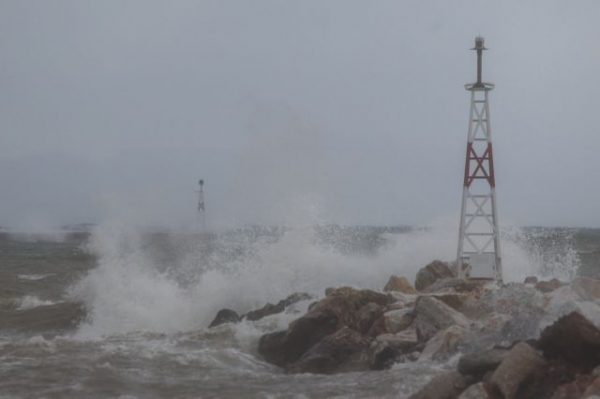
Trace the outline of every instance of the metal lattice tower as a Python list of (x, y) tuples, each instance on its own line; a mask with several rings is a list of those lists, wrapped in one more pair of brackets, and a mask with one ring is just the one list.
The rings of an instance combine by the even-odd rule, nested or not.
[(198, 227), (200, 231), (205, 231), (206, 225), (206, 221), (204, 195), (203, 187), (204, 185), (204, 179), (199, 180), (198, 201), (197, 211), (198, 213)]
[(495, 188), (495, 181), (489, 108), (488, 96), (494, 85), (490, 83), (482, 82), (482, 54), (485, 49), (483, 37), (476, 37), (475, 46), (472, 50), (476, 50), (477, 56), (477, 82), (465, 85), (466, 90), (470, 91), (471, 95), (469, 123), (464, 178), (457, 259), (459, 277), (464, 278), (502, 280), (502, 270)]

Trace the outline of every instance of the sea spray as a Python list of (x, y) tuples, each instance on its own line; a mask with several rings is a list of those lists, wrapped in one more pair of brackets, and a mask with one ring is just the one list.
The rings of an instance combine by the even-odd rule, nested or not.
[[(84, 302), (89, 312), (88, 320), (80, 329), (80, 334), (92, 336), (141, 330), (170, 333), (205, 328), (219, 309), (227, 307), (242, 313), (262, 306), (267, 302), (276, 302), (294, 292), (306, 292), (316, 297), (322, 296), (326, 287), (347, 285), (362, 288), (381, 289), (391, 274), (403, 275), (413, 281), (418, 269), (434, 259), (453, 260), (456, 252), (456, 230), (454, 225), (443, 223), (428, 228), (402, 229), (309, 226), (305, 227), (246, 228), (211, 235), (163, 234), (159, 241), (168, 242), (168, 257), (157, 251), (157, 238), (148, 238), (153, 235), (120, 223), (108, 223), (97, 227), (92, 234), (87, 249), (97, 257), (99, 264), (71, 289), (71, 296)], [(504, 275), (506, 281), (522, 281), (527, 275), (545, 275), (548, 262), (538, 256), (525, 231), (514, 228), (503, 232), (503, 253)], [(565, 269), (576, 267), (568, 250), (563, 261)], [(364, 243), (360, 245), (349, 244), (349, 240)]]

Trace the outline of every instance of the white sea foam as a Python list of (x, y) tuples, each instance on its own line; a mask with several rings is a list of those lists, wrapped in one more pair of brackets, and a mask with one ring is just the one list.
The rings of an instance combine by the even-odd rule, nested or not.
[(47, 274), (21, 274), (17, 275), (18, 279), (25, 280), (34, 281), (38, 281), (54, 275), (54, 273), (49, 273)]
[[(199, 265), (194, 251), (179, 257), (173, 264), (156, 267), (157, 261), (143, 240), (139, 232), (122, 224), (111, 223), (99, 226), (93, 233), (89, 249), (98, 256), (98, 266), (70, 291), (74, 297), (85, 302), (90, 312), (89, 322), (81, 327), (80, 333), (83, 337), (140, 330), (163, 332), (186, 331), (206, 327), (218, 310), (225, 307), (234, 309), (241, 313), (261, 306), (267, 302), (275, 302), (294, 292), (307, 292), (320, 297), (326, 287), (347, 285), (364, 288), (381, 289), (391, 274), (403, 275), (412, 281), (419, 269), (434, 259), (451, 260), (455, 257), (457, 233), (455, 223), (438, 223), (433, 227), (400, 234), (383, 234), (386, 242), (373, 254), (368, 255), (343, 252), (322, 243), (315, 228), (303, 227), (289, 229), (276, 239), (255, 239), (242, 243), (246, 254), (241, 257), (211, 257), (211, 268)], [(542, 275), (546, 263), (523, 242), (523, 232), (512, 228), (503, 235), (503, 253), (504, 275), (506, 281), (522, 281), (527, 275)], [(568, 256), (563, 259), (566, 268), (575, 268), (574, 260)]]
[(18, 302), (17, 309), (20, 310), (26, 310), (35, 308), (41, 306), (53, 305), (55, 302), (48, 300), (42, 300), (35, 296), (25, 296), (20, 298)]

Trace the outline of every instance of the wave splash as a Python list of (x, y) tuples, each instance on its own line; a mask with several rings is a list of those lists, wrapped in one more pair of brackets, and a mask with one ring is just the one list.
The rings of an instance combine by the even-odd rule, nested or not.
[[(108, 223), (95, 228), (87, 248), (98, 258), (98, 265), (70, 290), (70, 298), (84, 302), (88, 311), (88, 321), (80, 327), (78, 335), (89, 337), (136, 331), (171, 333), (205, 328), (219, 309), (227, 307), (243, 312), (260, 307), (267, 302), (275, 302), (294, 292), (306, 292), (321, 297), (326, 287), (348, 285), (363, 288), (381, 289), (391, 274), (403, 275), (412, 281), (419, 269), (434, 259), (450, 260), (455, 257), (457, 232), (454, 225), (440, 225), (429, 228), (398, 231), (392, 229), (360, 227), (318, 226), (291, 228), (249, 228), (209, 235), (170, 233), (148, 234), (120, 223)], [(567, 279), (577, 270), (578, 260), (568, 241), (564, 240), (562, 249), (549, 254), (551, 262), (544, 255), (539, 232), (534, 234), (512, 227), (504, 231), (502, 240), (504, 275), (506, 282), (521, 281), (529, 275)]]

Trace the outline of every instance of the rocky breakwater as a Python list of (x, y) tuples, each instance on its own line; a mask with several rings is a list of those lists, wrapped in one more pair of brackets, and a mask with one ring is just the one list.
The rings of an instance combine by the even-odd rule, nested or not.
[(592, 398), (600, 393), (600, 280), (578, 278), (569, 284), (555, 280), (544, 282), (529, 277), (525, 283), (498, 284), (460, 280), (456, 278), (450, 265), (436, 260), (417, 273), (415, 288), (404, 277), (392, 276), (382, 292), (346, 287), (326, 289), (325, 297), (311, 304), (307, 313), (290, 323), (287, 329), (266, 334), (259, 339), (258, 352), (265, 360), (278, 366), (290, 373), (334, 373), (386, 369), (399, 362), (438, 362), (442, 371), (413, 395), (412, 399), (527, 398)]

